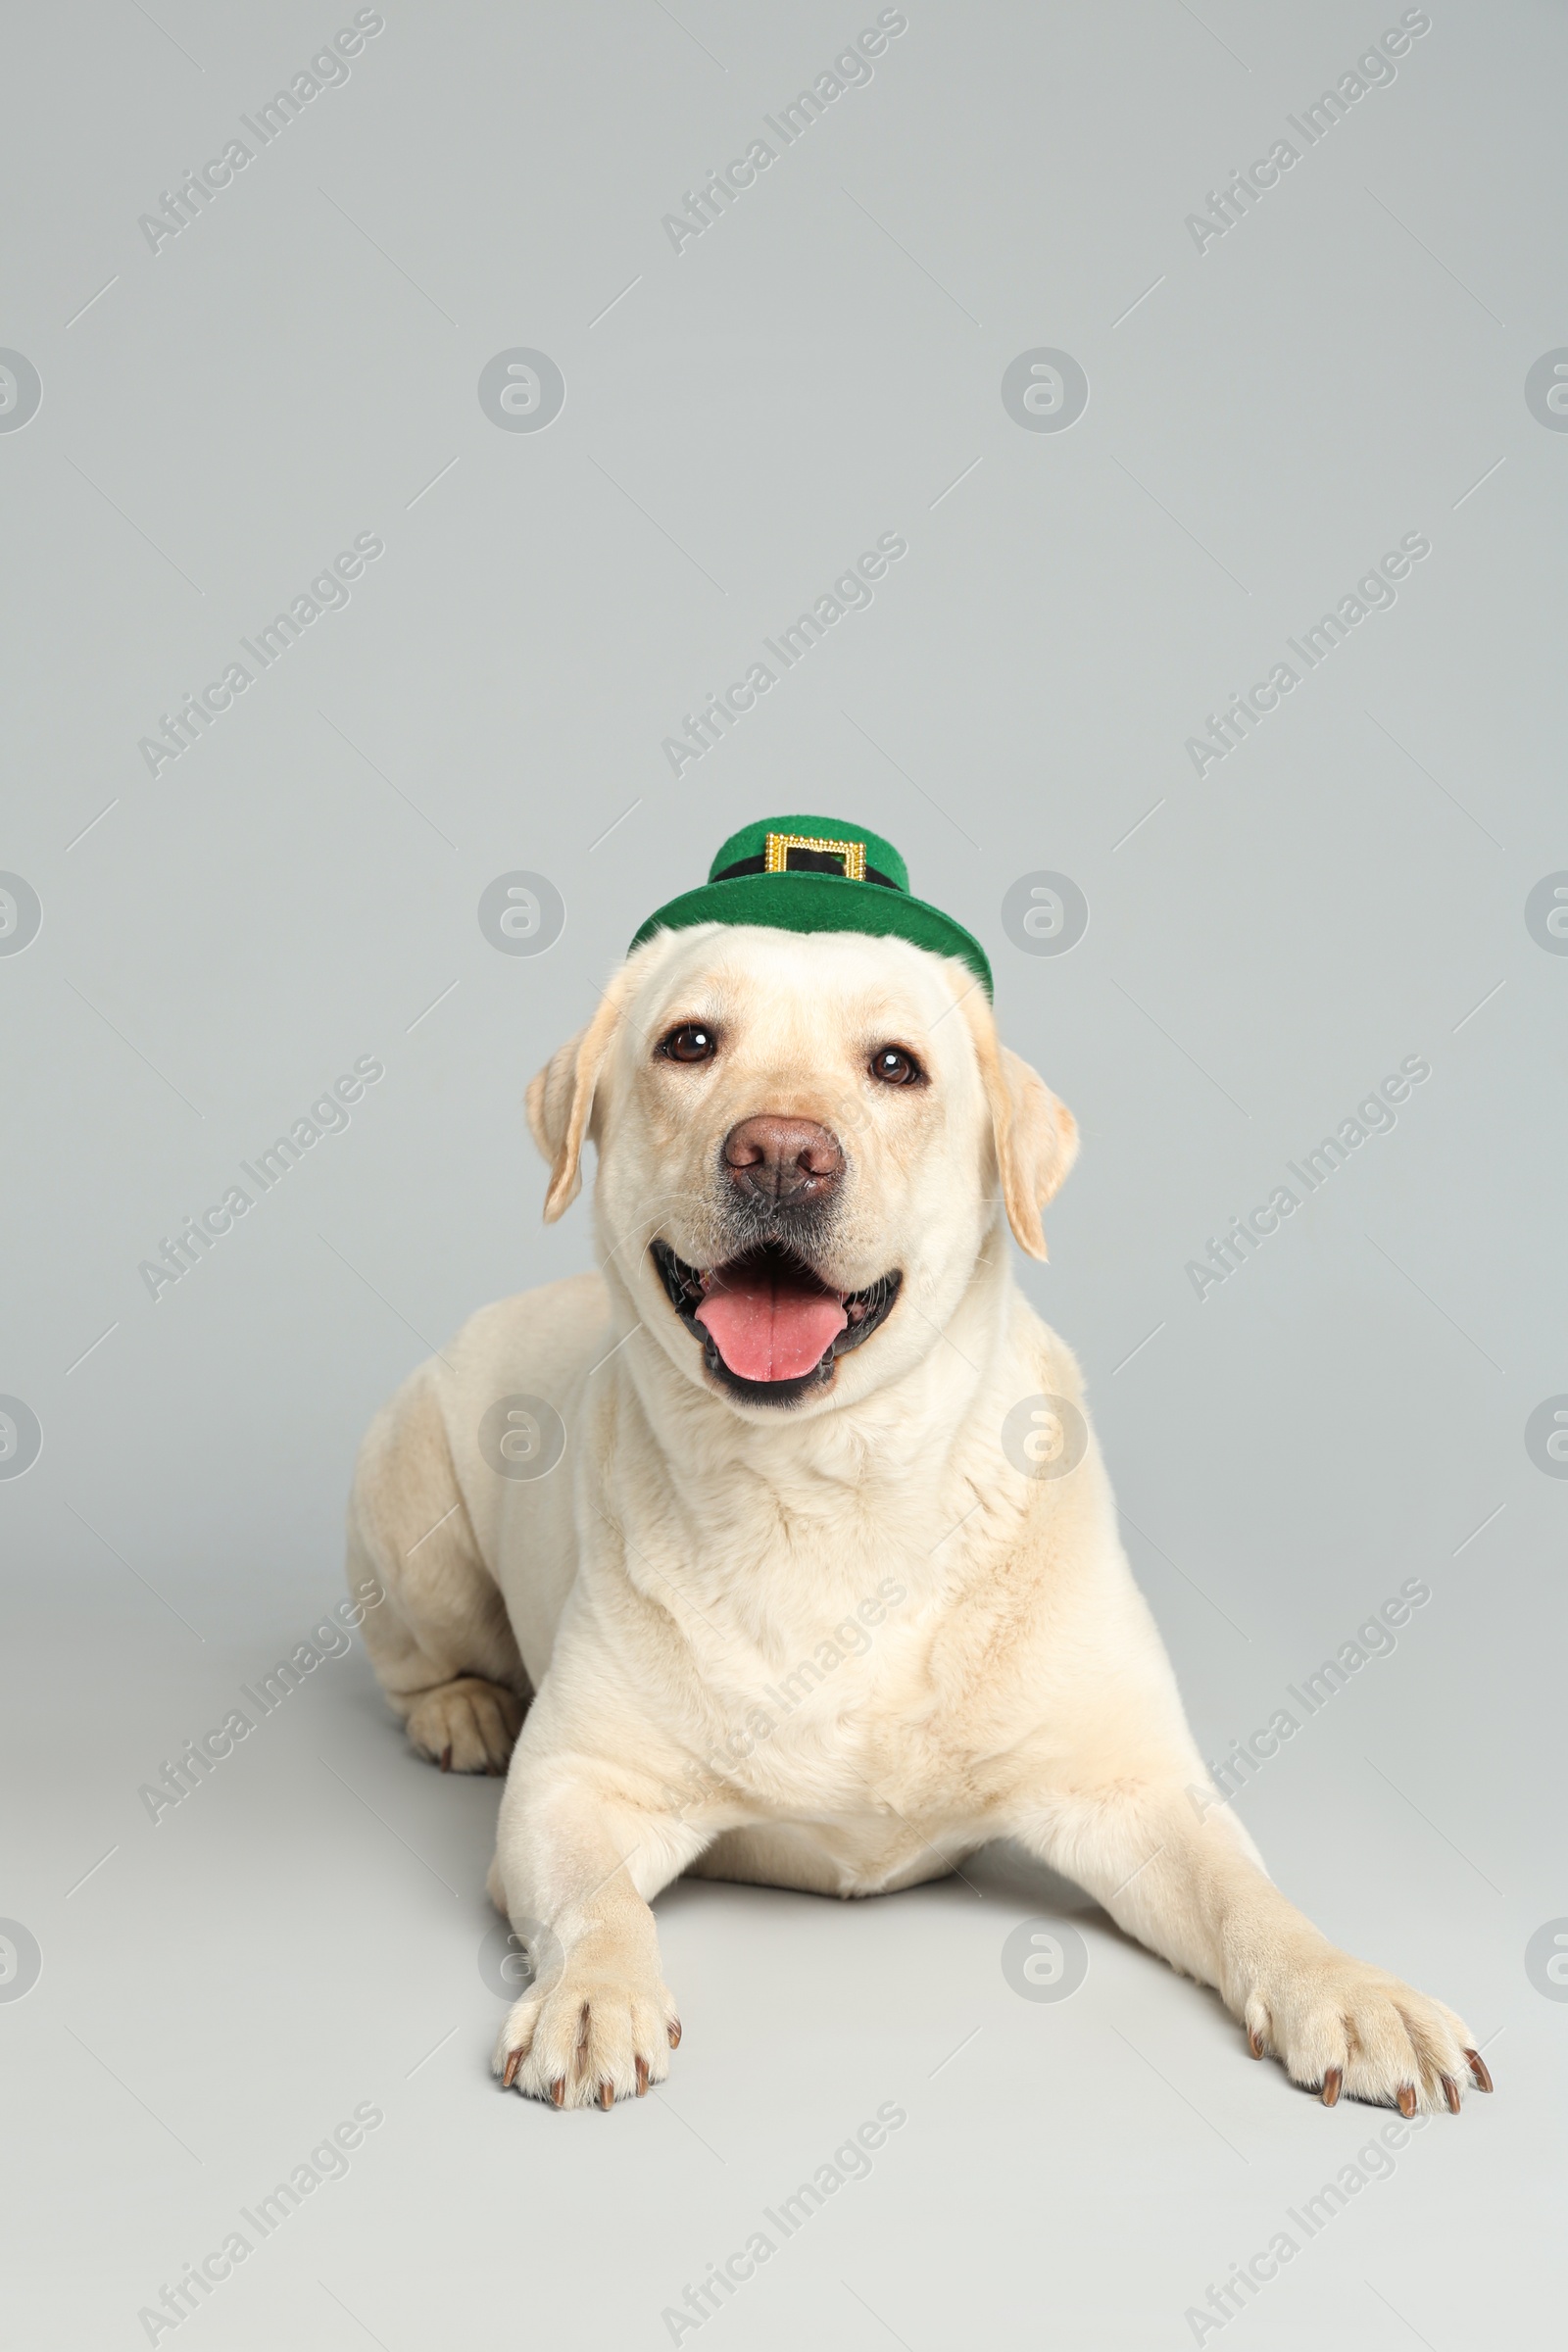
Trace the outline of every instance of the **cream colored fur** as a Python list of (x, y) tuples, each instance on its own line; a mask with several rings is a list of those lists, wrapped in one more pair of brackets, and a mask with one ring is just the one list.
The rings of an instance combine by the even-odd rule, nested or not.
[[(512, 1750), (490, 1891), (535, 1951), (539, 1978), (502, 2028), (496, 2070), (557, 2104), (608, 2103), (663, 2077), (679, 2031), (649, 1903), (682, 1871), (864, 1895), (940, 1875), (986, 1839), (1008, 1835), (1090, 1891), (1126, 1931), (1220, 1995), (1297, 2081), (1378, 2100), (1456, 2101), (1474, 2037), (1450, 2010), (1335, 1948), (1273, 1887), (1245, 1830), (1212, 1792), (1152, 1619), (1127, 1566), (1099, 1448), (1055, 1481), (1020, 1476), (1001, 1445), (1008, 1409), (1042, 1393), (1083, 1402), (1077, 1364), (1013, 1286), (1006, 1236), (1043, 1257), (1042, 1212), (1075, 1156), (1074, 1122), (1034, 1072), (1002, 1047), (972, 974), (900, 941), (712, 926), (656, 937), (627, 960), (589, 1022), (529, 1088), (529, 1121), (551, 1167), (546, 1215), (559, 1216), (578, 1191), (584, 1142), (598, 1144), (595, 1218), (600, 1269), (483, 1309), (406, 1382), (366, 1437), (351, 1510), (350, 1580), (377, 1574), (389, 1598), (364, 1622), (377, 1674), (420, 1753), (463, 1770), (500, 1770)], [(830, 1391), (787, 1409), (736, 1402), (703, 1373), (701, 1351), (668, 1303), (648, 1250), (656, 1235), (694, 1266), (720, 1255), (720, 1143), (735, 1122), (762, 1111), (815, 1119), (839, 1135), (849, 1160), (830, 1281), (854, 1291), (900, 1267), (905, 1285), (887, 1323), (838, 1363)], [(477, 1446), (486, 1408), (519, 1392), (550, 1401), (568, 1433), (560, 1467), (532, 1482), (499, 1478)], [(653, 1050), (679, 1019), (717, 1024), (722, 1048), (711, 1066), (684, 1069)], [(890, 1089), (868, 1075), (870, 1052), (892, 1040), (919, 1056), (931, 1084)]]

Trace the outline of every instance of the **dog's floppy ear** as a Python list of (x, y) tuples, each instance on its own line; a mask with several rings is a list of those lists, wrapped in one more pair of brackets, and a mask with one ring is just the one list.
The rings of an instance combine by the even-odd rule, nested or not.
[(1028, 1063), (999, 1042), (990, 1004), (966, 972), (961, 975), (961, 1006), (973, 1041), (990, 1112), (1003, 1197), (1012, 1233), (1025, 1252), (1042, 1261), (1048, 1256), (1040, 1212), (1065, 1180), (1078, 1152), (1078, 1129), (1072, 1115)]
[(627, 991), (624, 966), (609, 987), (589, 1024), (560, 1048), (529, 1085), (525, 1099), (529, 1126), (536, 1145), (552, 1168), (544, 1208), (545, 1222), (555, 1222), (574, 1200), (581, 1187), (580, 1164), (582, 1146), (589, 1132), (595, 1094), (604, 1060), (620, 1021)]

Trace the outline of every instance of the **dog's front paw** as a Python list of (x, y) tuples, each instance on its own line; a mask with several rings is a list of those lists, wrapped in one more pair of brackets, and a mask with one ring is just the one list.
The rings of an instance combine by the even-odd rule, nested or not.
[(561, 2107), (611, 2106), (619, 2098), (644, 2095), (649, 2085), (668, 2076), (668, 2052), (679, 2044), (681, 2030), (671, 1996), (655, 1969), (645, 1970), (635, 1962), (618, 1965), (608, 1952), (597, 1959), (586, 1953), (569, 1957), (554, 1980), (526, 1995), (513, 2007), (497, 2040), (491, 2066), (503, 2084)]
[(523, 1718), (523, 1706), (512, 1690), (476, 1676), (464, 1676), (421, 1693), (410, 1708), (406, 1721), (410, 1740), (417, 1753), (446, 1771), (500, 1776), (508, 1763)]
[(1242, 2011), (1253, 2057), (1276, 2054), (1296, 2082), (1320, 2090), (1324, 2104), (1333, 2106), (1343, 2092), (1369, 2103), (1397, 2106), (1404, 2116), (1443, 2105), (1457, 2114), (1463, 2087), (1490, 2091), (1493, 2083), (1469, 2027), (1450, 2009), (1384, 1972), (1325, 1945), (1261, 1970)]

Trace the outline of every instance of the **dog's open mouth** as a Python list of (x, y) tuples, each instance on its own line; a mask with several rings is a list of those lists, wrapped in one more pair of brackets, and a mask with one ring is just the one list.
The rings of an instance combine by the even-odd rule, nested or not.
[(903, 1275), (894, 1270), (863, 1291), (849, 1293), (830, 1289), (806, 1261), (782, 1244), (765, 1242), (711, 1269), (688, 1266), (664, 1242), (655, 1240), (651, 1250), (673, 1308), (703, 1347), (707, 1369), (733, 1390), (758, 1401), (786, 1403), (830, 1382), (838, 1356), (862, 1343), (886, 1318), (898, 1297)]

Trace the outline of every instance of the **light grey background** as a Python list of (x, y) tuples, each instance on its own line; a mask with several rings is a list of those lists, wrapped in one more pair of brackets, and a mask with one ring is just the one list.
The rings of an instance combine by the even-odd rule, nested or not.
[[(1561, 777), (1564, 437), (1526, 407), (1526, 370), (1567, 340), (1560, 9), (1435, 0), (1429, 31), (1237, 226), (1200, 252), (1185, 220), (1401, 17), (1371, 2), (931, 6), (707, 232), (676, 253), (661, 220), (877, 18), (874, 6), (412, 6), (156, 255), (137, 220), (308, 63), (353, 9), (111, 0), (14, 18), (1, 168), (11, 233), (0, 339), (39, 370), (42, 408), (0, 443), (9, 695), (1, 863), (39, 894), (42, 930), (0, 966), (5, 1391), (38, 1415), (42, 1455), (0, 1492), (9, 1807), (1, 1910), (39, 1939), (42, 1978), (0, 2016), (8, 2088), (6, 2336), (35, 2349), (143, 2343), (138, 2313), (362, 2100), (385, 2125), (186, 2325), (196, 2346), (667, 2343), (661, 2313), (886, 2100), (908, 2125), (702, 2332), (703, 2344), (1179, 2346), (1187, 2318), (1384, 2120), (1296, 2094), (1204, 1995), (1080, 1910), (1088, 1982), (1060, 2005), (1018, 1999), (1001, 1971), (1007, 1936), (1077, 1899), (998, 1857), (940, 1886), (862, 1906), (683, 1884), (659, 1908), (688, 2034), (666, 2089), (638, 2107), (564, 2118), (494, 2092), (484, 2066), (499, 2008), (477, 1970), (496, 1786), (443, 1780), (408, 1756), (356, 1643), (155, 1829), (136, 1792), (335, 1601), (351, 1449), (378, 1399), (477, 1303), (587, 1262), (585, 1211), (547, 1234), (518, 1099), (653, 906), (695, 881), (733, 825), (798, 808), (872, 824), (994, 955), (1003, 1029), (1076, 1110), (1085, 1146), (1026, 1289), (1080, 1352), (1142, 1577), (1206, 1752), (1218, 1759), (1411, 1576), (1433, 1598), (1240, 1800), (1277, 1877), (1331, 1935), (1451, 2000), (1482, 2034), (1499, 2092), (1432, 2127), (1222, 2331), (1228, 2347), (1535, 2341), (1562, 2299), (1555, 2260), (1567, 2010), (1526, 1977), (1526, 1941), (1568, 1909), (1559, 1818), (1564, 1485), (1526, 1454), (1527, 1416), (1568, 1385), (1561, 1247), (1563, 958), (1527, 933), (1526, 896), (1568, 859)], [(875, 594), (677, 782), (661, 743), (886, 530), (909, 543)], [(272, 1194), (155, 1304), (137, 1268), (361, 1054), (386, 1075)], [(1184, 1267), (1409, 1054), (1432, 1076), (1241, 1272), (1200, 1299)], [(1243, 746), (1197, 776), (1186, 741), (1408, 532), (1432, 553)], [(386, 553), (191, 749), (151, 777), (137, 745), (362, 531)], [(484, 886), (519, 867), (553, 878), (567, 925), (544, 956), (498, 955), (475, 920)], [(1069, 956), (1026, 956), (1002, 931), (1004, 892), (1038, 868), (1072, 876), (1092, 913)], [(1067, 432), (1021, 431), (1000, 398), (1007, 364), (1038, 346), (1074, 355), (1091, 399)], [(550, 354), (567, 396), (545, 432), (499, 431), (478, 405), (485, 363), (515, 346)]]

